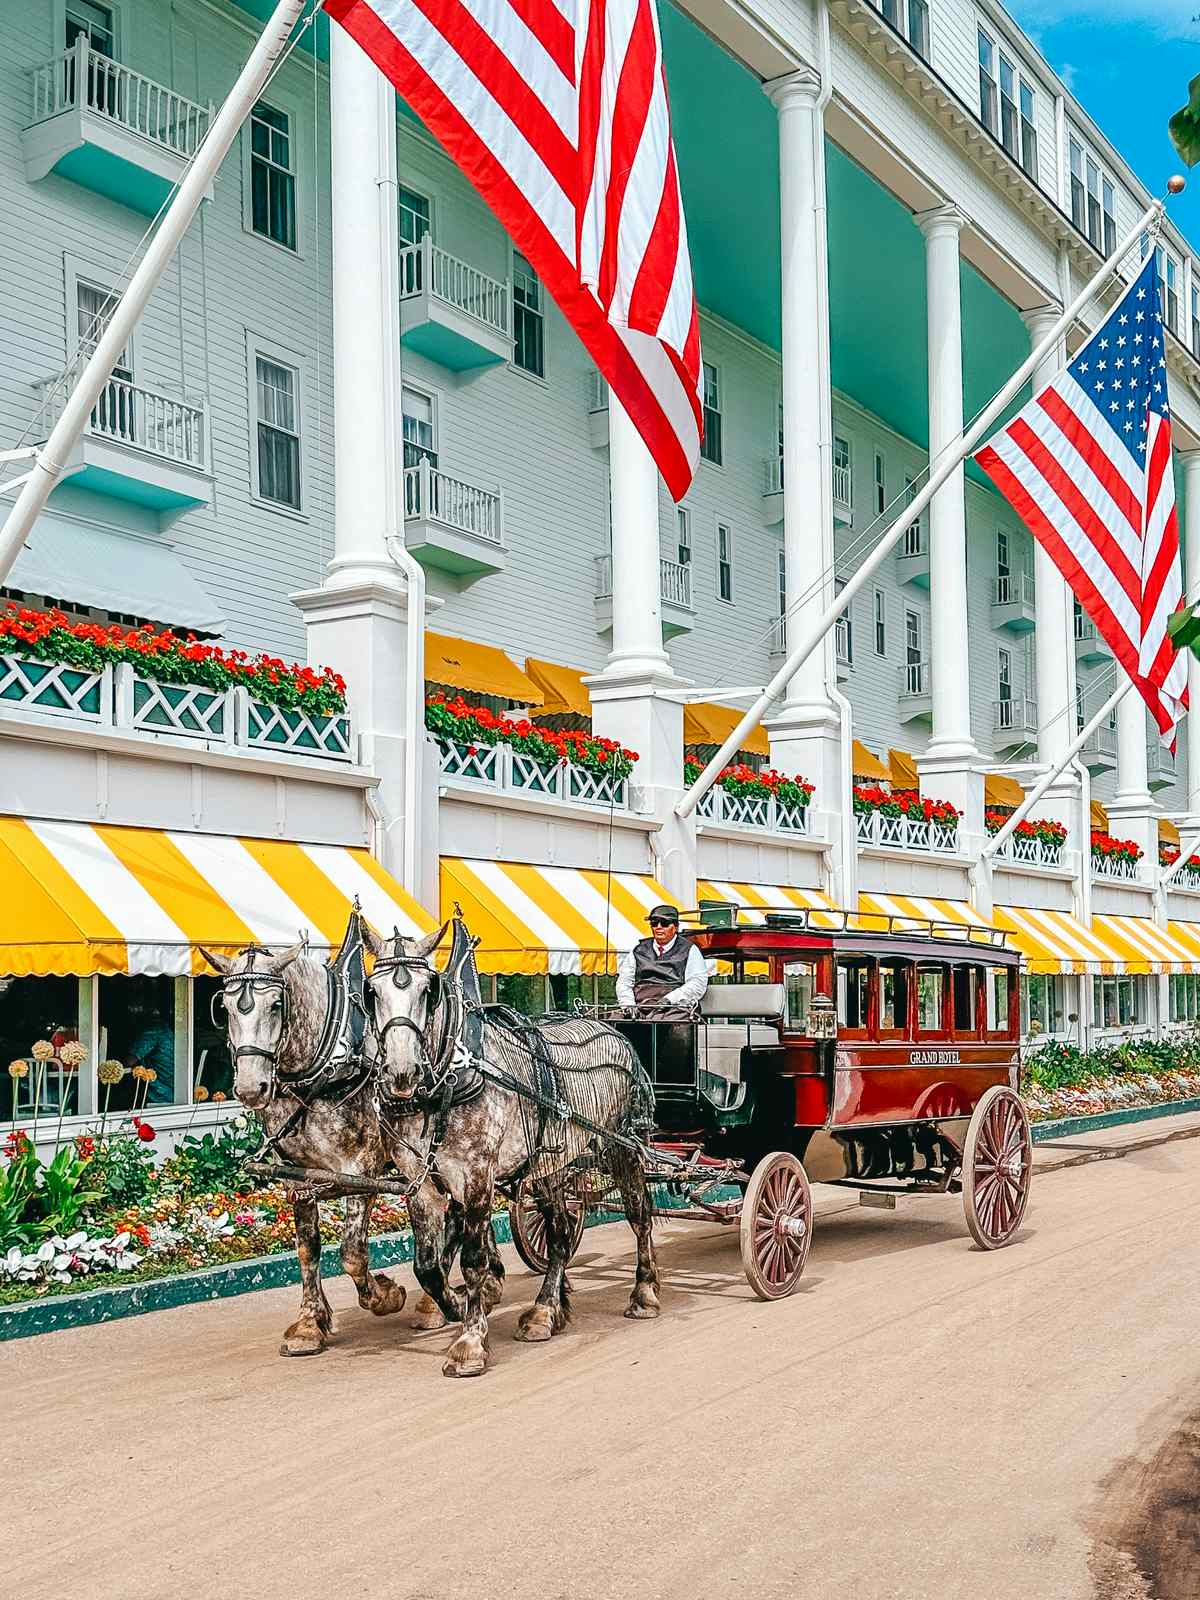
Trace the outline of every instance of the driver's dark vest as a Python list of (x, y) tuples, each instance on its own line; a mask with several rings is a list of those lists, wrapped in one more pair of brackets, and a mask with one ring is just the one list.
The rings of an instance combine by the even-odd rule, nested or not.
[(653, 938), (646, 938), (634, 946), (635, 965), (634, 980), (635, 988), (642, 984), (662, 985), (665, 993), (683, 985), (692, 946), (689, 939), (679, 935), (666, 953), (660, 951)]

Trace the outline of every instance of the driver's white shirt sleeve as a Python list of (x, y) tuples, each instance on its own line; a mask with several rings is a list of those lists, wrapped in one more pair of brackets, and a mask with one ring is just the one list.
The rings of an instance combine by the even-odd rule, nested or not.
[(618, 967), (616, 990), (616, 999), (619, 1006), (632, 1007), (635, 1003), (634, 987), (635, 965), (635, 955), (631, 949), (621, 957)]
[(689, 1007), (698, 1005), (708, 986), (708, 968), (705, 959), (696, 945), (691, 943), (685, 973), (685, 981), (678, 987), (665, 995), (663, 1003)]

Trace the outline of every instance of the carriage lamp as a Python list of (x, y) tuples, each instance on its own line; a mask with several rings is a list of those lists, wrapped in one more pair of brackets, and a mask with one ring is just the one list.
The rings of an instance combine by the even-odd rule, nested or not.
[(817, 994), (810, 1001), (806, 1019), (806, 1036), (812, 1040), (834, 1040), (837, 1034), (837, 1018), (832, 999), (828, 996)]

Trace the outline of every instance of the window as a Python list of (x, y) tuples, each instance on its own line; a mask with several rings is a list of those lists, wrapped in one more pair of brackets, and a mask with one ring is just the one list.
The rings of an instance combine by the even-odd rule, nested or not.
[(1097, 977), (1093, 979), (1094, 1020), (1096, 1025), (1106, 1029), (1135, 1027), (1146, 1021), (1145, 992), (1145, 980), (1139, 977), (1119, 976), (1115, 977)]
[[(922, 549), (921, 522), (919, 516), (906, 528), (903, 538), (902, 552), (905, 556), (919, 555)], [(905, 502), (910, 503), (915, 499), (917, 491), (914, 479), (906, 473), (905, 478)]]
[(1179, 305), (1176, 263), (1161, 246), (1156, 248), (1156, 262), (1160, 303), (1164, 319), (1171, 330), (1177, 333)]
[(999, 56), (1000, 120), (1000, 138), (1005, 149), (1015, 158), (1019, 156), (1019, 121), (1017, 99), (1016, 75), (1012, 64), (1001, 52)]
[(250, 121), (250, 149), (251, 228), (253, 232), (291, 250), (296, 250), (296, 204), (295, 175), (292, 164), (292, 143), (289, 115), (260, 101), (252, 109)]
[(86, 35), (92, 51), (110, 58), (115, 58), (115, 28), (112, 8), (92, 3), (88, 0), (67, 0), (65, 11), (65, 48), (70, 49), (74, 47), (80, 35)]
[(1004, 579), (1009, 578), (1011, 571), (1009, 557), (1009, 537), (1007, 531), (998, 529), (996, 543), (997, 578)]
[(1086, 159), (1088, 236), (1092, 243), (1099, 248), (1103, 238), (1101, 221), (1100, 178), (1099, 167), (1089, 155)]
[(513, 305), (514, 363), (517, 367), (538, 377), (545, 377), (544, 304), (542, 286), (533, 269), (523, 255), (515, 252), (513, 266)]
[(875, 653), (880, 656), (886, 656), (887, 650), (886, 621), (886, 596), (884, 591), (878, 588), (874, 590), (873, 603), (874, 645)]
[(886, 465), (884, 456), (877, 450), (874, 454), (874, 490), (876, 515), (881, 514), (886, 510), (887, 504), (886, 481)]
[(814, 964), (789, 962), (784, 965), (784, 980), (786, 999), (787, 1025), (790, 1030), (799, 1031), (805, 1028), (815, 985), (816, 968)]
[(1111, 255), (1115, 250), (1116, 238), (1115, 194), (1112, 182), (1107, 178), (1102, 179), (1103, 242), (1103, 251), (1106, 257)]
[(418, 466), (422, 460), (428, 460), (431, 467), (437, 468), (438, 460), (435, 405), (432, 397), (404, 385), (402, 392), (402, 427), (404, 464), (405, 468)]
[(880, 989), (878, 1031), (880, 1035), (889, 1034), (906, 1035), (908, 1031), (908, 1000), (911, 981), (911, 965), (905, 961), (885, 960), (880, 963)]
[(917, 1033), (944, 1033), (944, 1000), (946, 984), (946, 970), (944, 966), (923, 964), (917, 968)]
[[(1010, 650), (1000, 648), (998, 652), (998, 698), (1003, 703), (1010, 702), (1012, 698), (1012, 659)], [(1003, 726), (1009, 726), (1006, 722)]]
[(719, 466), (723, 462), (720, 375), (715, 365), (703, 362), (703, 420), (704, 434), (701, 450), (702, 459)]
[(877, 8), (896, 31), (905, 37), (914, 50), (924, 59), (929, 59), (929, 9), (927, 0), (872, 0)]
[(261, 499), (297, 510), (301, 508), (300, 432), (298, 397), (299, 375), (296, 369), (257, 354), (256, 360), (257, 432), (257, 494)]
[(985, 126), (996, 136), (999, 132), (998, 95), (995, 73), (995, 48), (990, 38), (981, 27), (977, 33), (980, 98), (980, 116)]
[(905, 616), (905, 637), (906, 663), (913, 668), (919, 666), (922, 660), (922, 635), (920, 614), (906, 609)]
[(777, 568), (779, 607), (779, 617), (784, 618), (787, 613), (786, 578), (786, 554), (782, 545), (777, 551)]
[(427, 234), (431, 234), (431, 205), (427, 197), (401, 184), (399, 191), (399, 239), (401, 247), (418, 244)]
[(1083, 152), (1078, 142), (1072, 136), (1069, 145), (1070, 188), (1072, 221), (1079, 230), (1086, 233), (1086, 213), (1085, 192), (1083, 178)]
[(1038, 154), (1035, 112), (1035, 99), (1033, 89), (1022, 79), (1020, 85), (1020, 161), (1027, 174), (1036, 182), (1038, 178)]
[(732, 561), (733, 557), (732, 529), (726, 523), (717, 523), (717, 534), (718, 597), (724, 602), (732, 602), (733, 596)]
[(1193, 284), (1190, 291), (1190, 330), (1191, 348), (1194, 355), (1200, 356), (1200, 288)]
[(1076, 733), (1082, 732), (1086, 723), (1086, 718), (1084, 704), (1084, 691), (1082, 685), (1077, 685), (1075, 692), (1076, 706)]
[[(840, 665), (850, 666), (853, 662), (853, 627), (852, 612), (849, 606), (836, 620), (834, 628), (835, 650), (836, 661)], [(835, 595), (841, 594), (846, 585), (846, 580), (838, 579), (835, 582)]]
[[(139, 400), (131, 387), (133, 376), (131, 351), (128, 345), (121, 353), (91, 415), (91, 425), (104, 435), (133, 443), (138, 440), (136, 410)], [(118, 297), (102, 288), (77, 278), (76, 283), (78, 348), (75, 360), (80, 366), (92, 355), (116, 308)]]
[(872, 964), (868, 959), (840, 960), (837, 964), (837, 1004), (839, 1031), (864, 1034), (868, 1031)]
[(676, 508), (677, 520), (677, 560), (681, 566), (690, 564), (692, 557), (691, 518), (689, 509), (681, 505)]
[(1170, 978), (1170, 1020), (1174, 1022), (1192, 1022), (1200, 1020), (1200, 977), (1193, 974), (1176, 974)]
[(1023, 1020), (1023, 1033), (1030, 1038), (1041, 1034), (1062, 1035), (1066, 1030), (1065, 980), (1062, 976), (1031, 975), (1021, 980)]
[(988, 1032), (1006, 1034), (1009, 1030), (1009, 970), (1004, 967), (988, 967), (986, 971), (985, 983), (986, 1027)]
[(979, 968), (972, 965), (956, 965), (952, 971), (953, 1031), (957, 1035), (977, 1035), (977, 997), (979, 990)]

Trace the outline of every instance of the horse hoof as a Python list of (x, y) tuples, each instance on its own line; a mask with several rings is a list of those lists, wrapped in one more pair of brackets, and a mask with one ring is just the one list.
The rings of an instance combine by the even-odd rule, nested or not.
[(447, 1326), (447, 1319), (440, 1308), (428, 1293), (422, 1292), (410, 1324), (413, 1329), (419, 1331), (431, 1331)]
[(460, 1339), (448, 1350), (446, 1360), (443, 1365), (443, 1375), (449, 1377), (471, 1377), (481, 1375), (485, 1372), (489, 1363), (489, 1357), (486, 1349), (480, 1341)]
[(373, 1274), (373, 1292), (371, 1297), (364, 1300), (360, 1298), (360, 1303), (374, 1315), (381, 1317), (398, 1313), (405, 1305), (407, 1297), (405, 1288), (383, 1274)]
[(307, 1332), (295, 1332), (289, 1329), (285, 1334), (278, 1351), (281, 1357), (298, 1357), (316, 1355), (324, 1352), (326, 1348), (326, 1340), (321, 1333)]
[(654, 1319), (660, 1315), (660, 1307), (656, 1292), (647, 1286), (638, 1286), (632, 1294), (630, 1303), (624, 1314), (628, 1319)]
[(542, 1305), (536, 1305), (521, 1315), (513, 1335), (514, 1339), (519, 1342), (545, 1342), (550, 1340), (557, 1330), (556, 1321), (549, 1307)]

